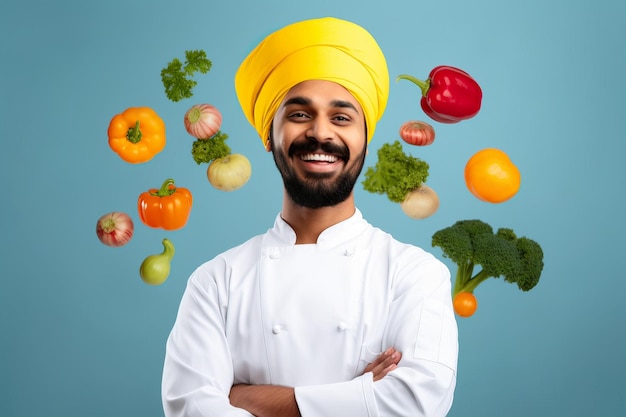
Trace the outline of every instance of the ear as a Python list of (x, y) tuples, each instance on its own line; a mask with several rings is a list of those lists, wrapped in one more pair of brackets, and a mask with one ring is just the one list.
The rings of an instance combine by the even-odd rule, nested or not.
[(268, 137), (268, 139), (265, 142), (265, 149), (267, 152), (271, 152), (271, 142)]

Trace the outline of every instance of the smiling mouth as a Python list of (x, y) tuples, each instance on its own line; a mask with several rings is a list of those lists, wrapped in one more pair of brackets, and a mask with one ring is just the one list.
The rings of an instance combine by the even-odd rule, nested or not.
[(301, 160), (309, 162), (311, 161), (316, 162), (322, 162), (333, 163), (339, 161), (340, 159), (338, 156), (330, 154), (308, 153), (300, 155)]

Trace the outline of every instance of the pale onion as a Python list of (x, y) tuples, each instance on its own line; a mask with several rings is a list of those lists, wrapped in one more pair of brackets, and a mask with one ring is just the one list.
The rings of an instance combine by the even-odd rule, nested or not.
[(190, 135), (198, 139), (205, 140), (210, 138), (216, 134), (220, 130), (222, 121), (222, 116), (219, 110), (215, 107), (209, 104), (195, 104), (186, 113), (184, 119), (185, 128)]
[(238, 154), (231, 154), (223, 158), (218, 158), (211, 162), (207, 170), (207, 177), (212, 186), (223, 191), (232, 191), (240, 188), (246, 184), (250, 178), (252, 169), (249, 161), (244, 155)]
[(132, 219), (127, 214), (120, 212), (111, 212), (100, 217), (97, 222), (96, 229), (97, 236), (102, 243), (108, 246), (116, 247), (123, 246), (131, 240), (134, 232), (134, 225)]
[(401, 208), (406, 215), (414, 219), (423, 219), (428, 217), (435, 213), (438, 210), (440, 202), (437, 194), (433, 189), (423, 183), (420, 187), (408, 193), (405, 199), (401, 204)]

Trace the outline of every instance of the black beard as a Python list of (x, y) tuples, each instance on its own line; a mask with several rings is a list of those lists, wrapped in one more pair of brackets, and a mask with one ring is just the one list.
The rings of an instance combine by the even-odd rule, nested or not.
[[(366, 144), (352, 167), (339, 175), (336, 179), (332, 179), (333, 173), (308, 173), (305, 179), (299, 179), (288, 163), (288, 157), (274, 146), (272, 138), (270, 137), (272, 153), (276, 165), (282, 177), (285, 190), (294, 203), (300, 206), (314, 209), (334, 206), (346, 200), (351, 194), (364, 165), (366, 154)], [(288, 150), (289, 156), (310, 152), (320, 149), (325, 152), (340, 156), (345, 162), (349, 161), (349, 151), (346, 147), (342, 147), (328, 142), (320, 143), (314, 140), (308, 140), (304, 142), (294, 142)]]

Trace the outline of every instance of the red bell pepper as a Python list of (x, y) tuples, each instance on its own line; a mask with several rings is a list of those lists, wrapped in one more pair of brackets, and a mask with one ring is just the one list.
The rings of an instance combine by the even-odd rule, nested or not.
[(449, 66), (436, 66), (430, 73), (426, 81), (420, 80), (413, 76), (406, 74), (399, 75), (396, 80), (406, 79), (418, 85), (422, 91), (422, 98), (420, 104), (424, 112), (435, 121), (442, 123), (456, 123), (474, 117), (480, 110), (482, 98), (482, 90), (476, 81), (466, 72), (457, 68)]

